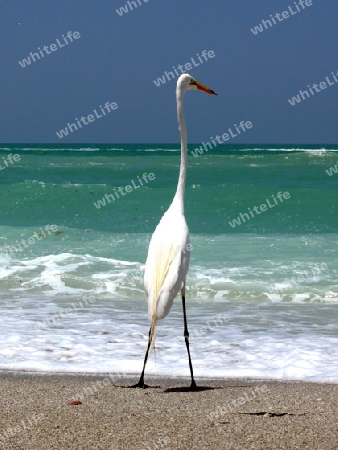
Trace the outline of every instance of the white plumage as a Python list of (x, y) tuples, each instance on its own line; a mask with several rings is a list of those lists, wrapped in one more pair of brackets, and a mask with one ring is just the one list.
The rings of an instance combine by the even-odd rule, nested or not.
[(176, 93), (178, 119), (181, 136), (181, 161), (179, 177), (176, 193), (170, 206), (158, 224), (152, 236), (149, 247), (144, 276), (144, 285), (148, 300), (148, 316), (151, 323), (147, 348), (143, 368), (139, 382), (132, 387), (147, 387), (144, 383), (144, 373), (148, 355), (155, 342), (157, 321), (164, 318), (169, 312), (176, 296), (181, 290), (184, 318), (184, 334), (188, 354), (191, 377), (191, 389), (197, 389), (193, 376), (193, 372), (189, 348), (189, 336), (185, 308), (185, 283), (189, 266), (190, 254), (189, 233), (184, 214), (184, 196), (186, 176), (187, 158), (186, 131), (182, 105), (183, 96), (186, 90), (201, 90), (207, 93), (217, 95), (210, 89), (196, 81), (189, 74), (183, 74), (178, 78)]
[(188, 272), (190, 256), (189, 233), (184, 215), (176, 209), (173, 203), (157, 226), (150, 242), (146, 264), (144, 279), (145, 290), (148, 298), (148, 317), (151, 322), (155, 313), (158, 320), (163, 319), (170, 311), (174, 299), (183, 286)]

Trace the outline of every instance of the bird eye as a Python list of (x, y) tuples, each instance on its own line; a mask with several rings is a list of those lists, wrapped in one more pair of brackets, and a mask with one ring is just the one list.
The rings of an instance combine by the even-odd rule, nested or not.
[(197, 84), (196, 80), (192, 79), (191, 80), (189, 84), (192, 85), (196, 85)]

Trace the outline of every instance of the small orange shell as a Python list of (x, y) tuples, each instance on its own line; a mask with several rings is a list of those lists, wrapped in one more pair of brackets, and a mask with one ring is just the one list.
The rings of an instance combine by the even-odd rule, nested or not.
[(69, 402), (68, 405), (73, 405), (71, 406), (80, 405), (83, 403), (79, 400), (73, 400)]

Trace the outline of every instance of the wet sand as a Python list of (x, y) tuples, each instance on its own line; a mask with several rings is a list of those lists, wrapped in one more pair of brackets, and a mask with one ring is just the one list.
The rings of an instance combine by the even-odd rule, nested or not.
[[(181, 379), (147, 378), (150, 389), (128, 389), (129, 385), (136, 382), (138, 377), (120, 379), (112, 375), (48, 375), (0, 372), (0, 448), (22, 450), (67, 450), (72, 449), (145, 450), (205, 450), (338, 450), (338, 384), (327, 384), (238, 379), (198, 380), (198, 384), (202, 389), (196, 392), (186, 391), (189, 380)], [(82, 404), (68, 404), (74, 400)]]

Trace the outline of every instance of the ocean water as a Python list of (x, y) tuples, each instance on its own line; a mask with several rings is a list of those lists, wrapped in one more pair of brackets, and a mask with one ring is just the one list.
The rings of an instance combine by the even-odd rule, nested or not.
[[(139, 374), (142, 368), (148, 333), (147, 304), (143, 288), (143, 270), (151, 234), (171, 202), (176, 189), (180, 160), (179, 145), (65, 145), (3, 145), (0, 149), (0, 180), (1, 184), (0, 229), (0, 369), (63, 372)], [(195, 157), (192, 152), (198, 145), (189, 145), (185, 213), (190, 231), (192, 252), (187, 284), (187, 311), (193, 364), (196, 375), (206, 377), (250, 377), (338, 382), (338, 224), (337, 203), (338, 171), (329, 170), (337, 164), (338, 146), (220, 146)], [(178, 296), (169, 315), (159, 322), (155, 353), (148, 362), (146, 374), (188, 376), (189, 372), (184, 339), (181, 301)]]

